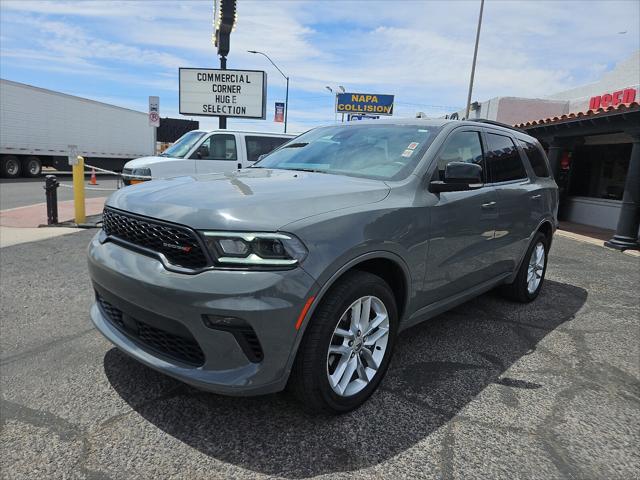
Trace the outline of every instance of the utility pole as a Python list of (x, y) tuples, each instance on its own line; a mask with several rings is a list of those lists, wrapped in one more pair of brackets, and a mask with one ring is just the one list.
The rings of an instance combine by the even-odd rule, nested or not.
[[(230, 35), (234, 28), (237, 19), (236, 0), (214, 0), (214, 44), (217, 48), (217, 52), (220, 59), (220, 69), (226, 70), (227, 66), (227, 58), (230, 48)], [(219, 116), (219, 129), (227, 129), (227, 118), (224, 116)]]
[(481, 3), (479, 16), (476, 36), (474, 52), (471, 72), (470, 79), (466, 109), (465, 119), (469, 118), (473, 86), (477, 55), (480, 35), (483, 12), (484, 0), (481, 0)]

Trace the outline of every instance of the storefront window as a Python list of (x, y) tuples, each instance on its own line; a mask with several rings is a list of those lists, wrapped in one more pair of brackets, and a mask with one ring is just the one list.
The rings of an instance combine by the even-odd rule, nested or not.
[(569, 195), (599, 198), (614, 200), (621, 200), (623, 195), (625, 181), (628, 170), (632, 144), (612, 144), (610, 145), (589, 145), (576, 148), (573, 153), (569, 176)]

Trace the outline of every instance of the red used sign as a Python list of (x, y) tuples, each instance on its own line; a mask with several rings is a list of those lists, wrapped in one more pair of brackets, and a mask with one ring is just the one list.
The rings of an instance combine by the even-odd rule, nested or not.
[(636, 95), (636, 91), (633, 87), (628, 89), (626, 89), (604, 94), (599, 96), (595, 96), (590, 99), (589, 105), (589, 109), (594, 110), (600, 108), (606, 108), (610, 106), (615, 106), (621, 103), (627, 104), (635, 101)]

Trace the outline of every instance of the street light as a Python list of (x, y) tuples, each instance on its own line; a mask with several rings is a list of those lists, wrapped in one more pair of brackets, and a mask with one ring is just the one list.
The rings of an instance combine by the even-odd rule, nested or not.
[(267, 54), (259, 51), (248, 51), (248, 53), (264, 55), (269, 61), (278, 71), (286, 80), (286, 93), (285, 104), (284, 127), (284, 133), (288, 132), (287, 131), (287, 127), (288, 105), (289, 81), (289, 77), (284, 74), (280, 69), (272, 60)]
[(469, 118), (470, 109), (472, 93), (476, 62), (478, 49), (481, 26), (483, 12), (484, 0), (481, 0), (481, 4), (477, 29), (472, 67), (467, 101), (465, 119)]

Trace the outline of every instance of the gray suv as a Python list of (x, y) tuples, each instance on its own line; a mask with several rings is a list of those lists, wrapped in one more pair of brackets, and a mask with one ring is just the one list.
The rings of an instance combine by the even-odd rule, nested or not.
[(402, 121), (383, 121), (316, 128), (288, 142), (249, 168), (230, 173), (159, 180), (121, 189), (106, 201), (102, 229), (91, 242), (88, 252), (89, 268), (96, 298), (90, 314), (96, 327), (121, 350), (150, 367), (202, 389), (229, 395), (258, 395), (290, 388), (309, 408), (339, 413), (359, 407), (375, 390), (385, 374), (399, 332), (498, 286), (508, 298), (521, 302), (534, 301), (542, 288), (549, 248), (557, 223), (558, 190), (539, 142), (524, 133), (491, 123), (417, 119)]

